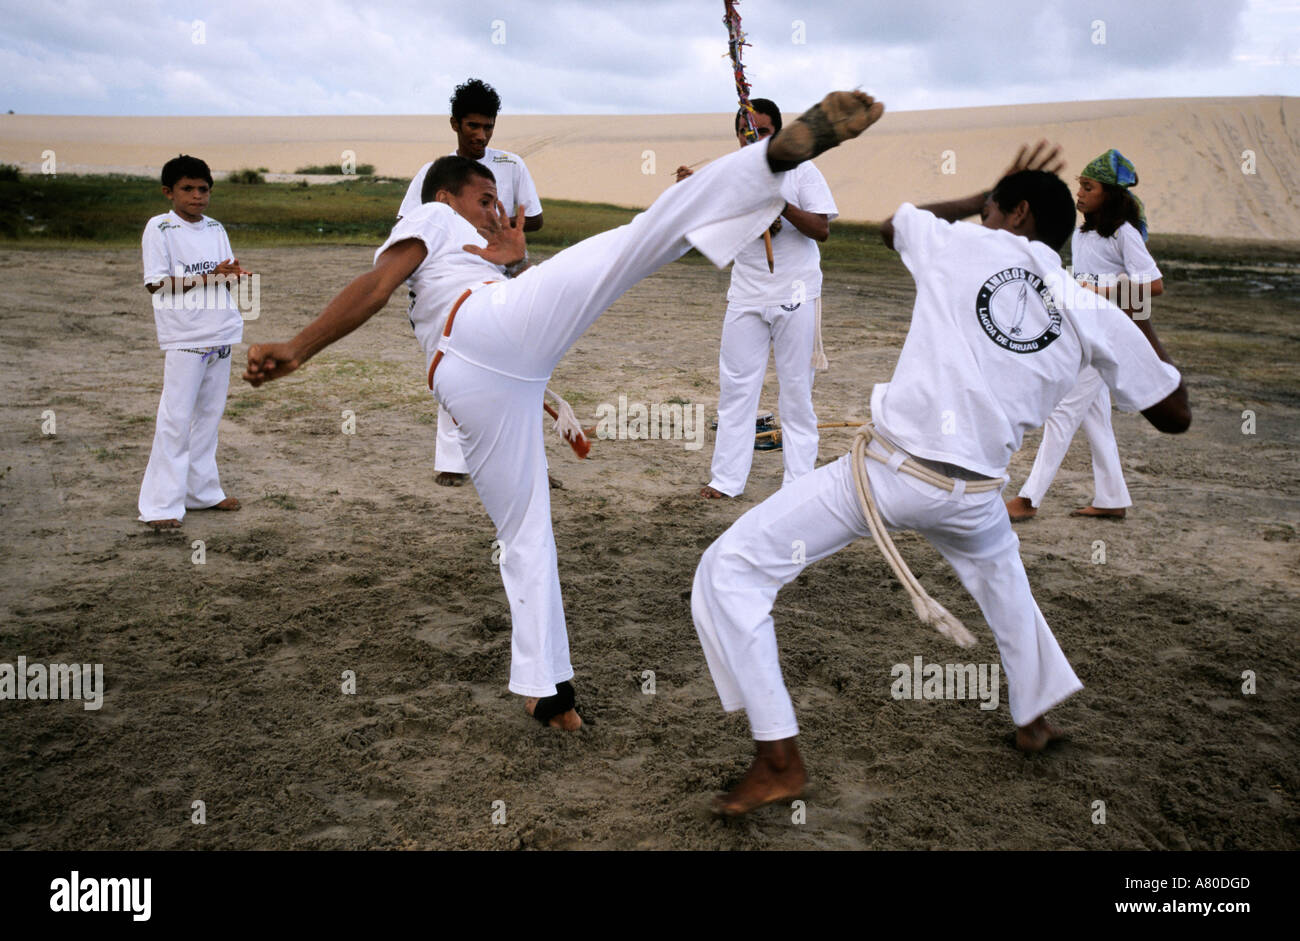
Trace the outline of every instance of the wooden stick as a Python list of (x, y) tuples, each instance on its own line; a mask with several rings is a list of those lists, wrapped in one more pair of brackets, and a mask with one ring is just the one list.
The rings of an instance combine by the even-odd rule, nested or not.
[[(860, 421), (852, 422), (832, 422), (818, 423), (817, 429), (851, 427), (856, 428), (861, 426), (864, 423)], [(777, 428), (762, 432), (758, 432), (755, 436), (756, 440), (770, 437), (777, 441), (781, 441), (781, 429)]]

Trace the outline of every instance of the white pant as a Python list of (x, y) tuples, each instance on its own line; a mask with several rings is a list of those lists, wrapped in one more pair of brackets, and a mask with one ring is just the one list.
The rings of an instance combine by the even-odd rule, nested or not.
[(1075, 386), (1057, 405), (1044, 426), (1043, 435), (1031, 472), (1019, 494), (1027, 498), (1034, 507), (1039, 507), (1067, 452), (1076, 430), (1082, 425), (1091, 450), (1095, 491), (1092, 505), (1101, 508), (1124, 508), (1133, 505), (1125, 482), (1111, 422), (1111, 404), (1110, 393), (1098, 371), (1090, 366), (1081, 371)]
[(437, 428), (435, 444), (435, 471), (463, 474), (468, 473), (468, 466), (464, 455), (458, 430), (453, 420), (440, 403), (437, 412)]
[(180, 350), (170, 350), (165, 353), (164, 379), (152, 449), (139, 496), (139, 520), (183, 519), (186, 509), (210, 507), (226, 499), (220, 484), (215, 456), (218, 440), (218, 426), (225, 407), (231, 371), (231, 357), (220, 358), (216, 352), (202, 354)]
[(553, 537), (540, 412), (547, 381), (562, 356), (603, 311), (631, 287), (705, 238), (714, 261), (726, 254), (726, 261), (762, 232), (782, 203), (779, 176), (767, 169), (765, 144), (760, 143), (720, 158), (690, 178), (669, 188), (645, 211), (624, 226), (580, 242), (509, 281), (480, 287), (462, 304), (433, 381), (436, 396), (456, 422), (471, 478), (495, 526), (502, 551), (500, 570), (512, 617), (511, 691), (526, 696), (553, 696), (556, 683), (572, 677)]
[(784, 462), (783, 485), (813, 471), (818, 451), (817, 419), (811, 402), (814, 371), (812, 364), (818, 298), (799, 303), (793, 312), (780, 305), (761, 307), (739, 304), (729, 304), (723, 326), (719, 364), (720, 388), (717, 437), (712, 461), (710, 486), (731, 497), (742, 493), (751, 468), (754, 451), (755, 419), (767, 365), (769, 346), (774, 350), (779, 387), (778, 400)]
[[(705, 551), (695, 574), (691, 603), (695, 625), (724, 710), (746, 709), (755, 740), (766, 741), (793, 737), (798, 731), (791, 700), (782, 680), (772, 610), (779, 589), (797, 577), (805, 567), (870, 534), (856, 495), (850, 454), (784, 487), (744, 515)], [(865, 458), (872, 493), (888, 530), (916, 529), (944, 556), (980, 607), (994, 635), (1007, 679), (1011, 717), (1023, 726), (1082, 688), (1034, 600), (999, 490), (957, 496)], [(918, 622), (909, 625), (918, 632), (917, 644), (933, 642), (932, 629)], [(903, 618), (914, 619), (909, 605)]]

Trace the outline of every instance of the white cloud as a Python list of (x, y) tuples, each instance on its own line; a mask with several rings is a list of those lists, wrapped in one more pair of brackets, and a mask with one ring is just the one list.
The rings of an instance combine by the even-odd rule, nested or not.
[[(27, 112), (125, 114), (444, 113), (452, 87), (471, 74), (497, 86), (508, 113), (629, 113), (727, 111), (735, 104), (719, 9), (693, 0), (651, 3), (628, 0), (494, 0), (451, 7), (407, 0), (358, 5), (340, 0), (198, 2), (183, 11), (161, 0), (97, 3), (69, 0), (57, 5), (29, 4), (9, 11), (0, 51), (6, 81), (0, 107)], [(1300, 89), (1300, 4), (1278, 0), (1002, 0), (998, 3), (951, 0), (797, 2), (793, 0), (746, 0), (740, 7), (752, 47), (746, 50), (747, 71), (755, 94), (773, 98), (789, 111), (803, 108), (831, 87), (862, 85), (896, 109), (1165, 95), (1296, 94)], [(505, 22), (505, 44), (492, 42), (497, 20)], [(193, 43), (193, 20), (202, 20), (204, 43)], [(1105, 45), (1094, 43), (1097, 20), (1105, 23)]]

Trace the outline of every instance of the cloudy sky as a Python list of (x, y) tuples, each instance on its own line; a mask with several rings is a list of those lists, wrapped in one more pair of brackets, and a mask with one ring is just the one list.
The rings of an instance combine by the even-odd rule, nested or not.
[[(556, 114), (720, 112), (734, 107), (719, 0), (474, 0), (452, 3), (441, 0), (283, 0), (277, 2), (182, 0), (60, 0), (56, 3), (0, 0), (0, 109), (25, 113), (120, 115), (175, 114), (444, 114), (450, 89), (470, 75), (495, 84), (509, 113)], [(861, 87), (887, 100), (893, 110), (1133, 97), (1300, 94), (1300, 0), (743, 0), (739, 7), (750, 43), (745, 66), (754, 90), (795, 111), (833, 87)]]

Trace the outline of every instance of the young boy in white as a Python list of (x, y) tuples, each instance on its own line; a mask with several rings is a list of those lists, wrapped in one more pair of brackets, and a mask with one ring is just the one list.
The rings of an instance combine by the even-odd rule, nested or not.
[(238, 264), (222, 224), (202, 214), (209, 203), (212, 177), (205, 162), (183, 154), (167, 162), (162, 171), (163, 192), (174, 208), (149, 220), (142, 238), (144, 285), (152, 296), (158, 344), (165, 353), (164, 379), (152, 449), (139, 496), (139, 519), (158, 529), (179, 527), (187, 509), (238, 510), (239, 502), (221, 489), (216, 460), (219, 422), (225, 406), (230, 375), (231, 346), (241, 341), (243, 320), (227, 283), (246, 273)]
[[(786, 201), (779, 228), (772, 237), (774, 268), (769, 273), (764, 245), (758, 240), (741, 251), (733, 265), (720, 349), (718, 425), (709, 483), (700, 491), (703, 498), (734, 497), (743, 492), (752, 464), (754, 449), (754, 424), (767, 365), (769, 347), (774, 353), (779, 386), (778, 408), (781, 424), (785, 484), (814, 470), (818, 449), (817, 421), (812, 401), (814, 362), (819, 329), (821, 277), (818, 242), (827, 239), (829, 222), (839, 213), (825, 180), (811, 161), (784, 175), (781, 194)], [(782, 117), (776, 105), (768, 99), (753, 99), (754, 124), (760, 140), (780, 130)], [(741, 128), (743, 111), (736, 115), (736, 134), (742, 147), (748, 143)], [(679, 181), (692, 172), (683, 166), (677, 172)]]
[[(1064, 274), (1056, 251), (1074, 226), (1068, 189), (1052, 173), (1022, 170), (1055, 165), (1055, 152), (1043, 157), (1041, 147), (1026, 157), (1023, 151), (993, 192), (920, 209), (905, 203), (881, 231), (916, 279), (917, 296), (910, 328), (891, 382), (876, 385), (871, 398), (876, 437), (869, 446), (887, 461), (864, 460), (869, 487), (886, 528), (918, 530), (949, 561), (989, 622), (1001, 655), (1020, 748), (1039, 750), (1056, 734), (1043, 713), (1082, 687), (1033, 599), (998, 486), (967, 494), (968, 483), (1001, 478), (1026, 429), (1037, 427), (1073, 385), (1081, 363), (1096, 367), (1123, 407), (1144, 412), (1161, 431), (1182, 431), (1190, 420), (1179, 373), (1141, 339), (1134, 324), (1114, 307), (1075, 316), (1082, 290)], [(779, 589), (810, 565), (869, 533), (854, 483), (851, 454), (788, 485), (743, 516), (705, 552), (695, 575), (691, 612), (724, 709), (746, 709), (758, 752), (746, 777), (714, 806), (722, 813), (736, 814), (799, 794), (807, 779), (795, 743), (798, 727), (781, 674), (771, 609)], [(897, 472), (910, 459), (949, 478), (950, 490)], [(982, 209), (983, 225), (953, 222)]]
[(477, 163), (449, 156), (435, 163), (434, 174), (447, 173), (445, 184), (431, 178), (435, 199), (401, 220), (378, 253), (375, 268), (353, 281), (291, 342), (252, 346), (245, 378), (255, 385), (288, 374), (328, 344), (350, 332), (383, 307), (392, 291), (405, 280), (417, 294), (412, 319), (429, 362), (428, 383), (459, 427), (471, 478), (496, 527), (501, 546), (499, 565), (513, 621), (509, 690), (529, 698), (526, 706), (536, 718), (570, 730), (581, 726), (574, 704), (565, 619), (560, 590), (539, 411), (548, 378), (565, 351), (626, 290), (694, 246), (720, 267), (766, 228), (781, 205), (781, 172), (863, 131), (884, 109), (860, 92), (834, 92), (769, 142), (725, 156), (689, 181), (671, 188), (628, 224), (585, 240), (504, 282), (501, 268), (524, 260), (522, 212), (511, 226), (495, 196), (494, 184)]
[[(488, 147), (501, 105), (499, 96), (491, 86), (477, 79), (471, 79), (456, 88), (451, 98), (450, 124), (457, 137), (457, 148), (449, 154), (475, 160), (491, 171), (496, 184), (498, 198), (512, 219), (521, 208), (525, 216), (524, 233), (540, 230), (543, 224), (543, 210), (532, 178), (522, 158), (512, 153)], [(455, 424), (441, 406), (438, 410), (434, 465), (438, 483), (453, 486), (462, 484), (468, 471)], [(422, 206), (422, 187), (434, 161), (430, 161), (420, 168), (409, 185), (398, 212), (398, 221)]]

